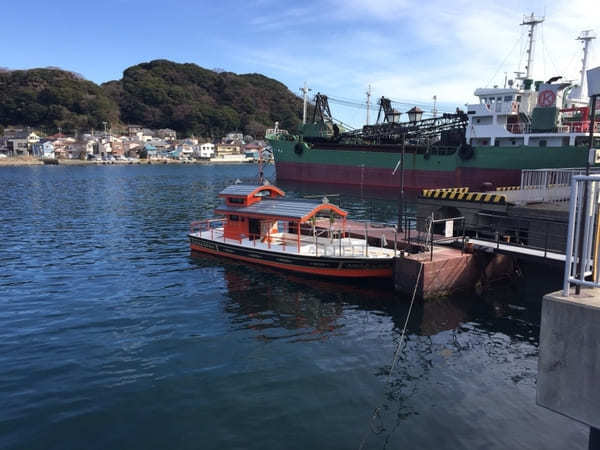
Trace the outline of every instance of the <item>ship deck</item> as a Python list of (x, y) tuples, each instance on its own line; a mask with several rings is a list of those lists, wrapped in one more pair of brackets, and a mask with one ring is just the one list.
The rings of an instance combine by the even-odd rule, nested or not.
[(393, 258), (396, 254), (395, 250), (366, 244), (365, 239), (347, 237), (340, 239), (336, 237), (332, 239), (327, 237), (301, 235), (298, 246), (298, 235), (290, 233), (274, 233), (270, 235), (270, 240), (254, 239), (247, 237), (239, 239), (225, 238), (222, 227), (209, 230), (190, 233), (191, 237), (201, 238), (216, 243), (224, 243), (250, 249), (255, 249), (277, 253), (305, 256), (316, 256), (336, 258), (353, 258), (384, 259)]

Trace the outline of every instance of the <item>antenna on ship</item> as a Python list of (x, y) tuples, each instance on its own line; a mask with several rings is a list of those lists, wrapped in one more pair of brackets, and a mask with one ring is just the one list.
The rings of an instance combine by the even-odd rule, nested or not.
[(371, 90), (371, 86), (369, 83), (368, 88), (368, 89), (366, 93), (367, 98), (366, 103), (366, 109), (367, 107), (366, 116), (366, 125), (369, 125), (370, 117), (370, 100), (372, 91)]
[(312, 89), (308, 88), (306, 81), (305, 81), (303, 87), (299, 89), (303, 94), (303, 122), (302, 120), (303, 125), (306, 124), (307, 105), (308, 97), (308, 92), (312, 91)]
[(544, 21), (544, 17), (536, 18), (532, 12), (531, 16), (524, 16), (523, 21), (521, 24), (523, 26), (529, 26), (528, 38), (529, 40), (527, 55), (526, 78), (531, 78), (532, 74), (532, 67), (534, 50), (535, 36), (535, 27)]

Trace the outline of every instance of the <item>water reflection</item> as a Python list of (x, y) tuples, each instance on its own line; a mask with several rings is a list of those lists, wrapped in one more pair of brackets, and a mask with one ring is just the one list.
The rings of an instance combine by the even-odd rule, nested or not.
[[(248, 327), (263, 331), (282, 327), (287, 330), (310, 329), (312, 333), (325, 334), (339, 328), (337, 321), (346, 310), (362, 311), (389, 318), (396, 332), (403, 327), (410, 301), (409, 297), (394, 292), (391, 282), (379, 280), (340, 280), (305, 276), (210, 255), (191, 252), (191, 262), (198, 267), (218, 267), (223, 270), (223, 275), (231, 302), (227, 306), (227, 311), (233, 315), (236, 324), (252, 323)], [(525, 338), (524, 328), (534, 326), (538, 314), (532, 314), (527, 304), (517, 296), (511, 304), (506, 302), (507, 292), (519, 293), (519, 285), (499, 286), (480, 296), (463, 294), (424, 301), (417, 301), (413, 308), (408, 325), (408, 333), (420, 336), (433, 336), (447, 330), (460, 330), (464, 324), (475, 324), (480, 329), (495, 333), (499, 332), (517, 338)]]

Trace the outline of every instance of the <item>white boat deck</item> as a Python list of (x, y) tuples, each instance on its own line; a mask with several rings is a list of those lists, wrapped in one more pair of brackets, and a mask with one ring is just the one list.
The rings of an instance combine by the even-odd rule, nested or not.
[(270, 235), (271, 240), (270, 244), (266, 239), (232, 239), (224, 237), (222, 228), (217, 228), (210, 230), (192, 233), (190, 235), (220, 243), (225, 243), (247, 248), (253, 248), (286, 254), (310, 256), (338, 257), (343, 258), (391, 258), (395, 256), (395, 249), (383, 248), (370, 245), (365, 249), (365, 239), (353, 238), (338, 238), (316, 237), (301, 235), (300, 250), (298, 252), (298, 235), (290, 233), (274, 233)]

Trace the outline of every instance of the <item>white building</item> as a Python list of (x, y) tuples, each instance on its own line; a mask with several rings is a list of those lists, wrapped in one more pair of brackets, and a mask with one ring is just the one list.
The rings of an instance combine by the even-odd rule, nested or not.
[(195, 152), (195, 156), (204, 159), (208, 159), (212, 158), (215, 154), (215, 145), (212, 143), (205, 143), (198, 146), (196, 151)]

